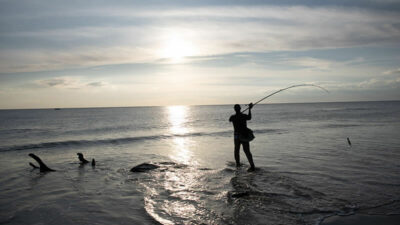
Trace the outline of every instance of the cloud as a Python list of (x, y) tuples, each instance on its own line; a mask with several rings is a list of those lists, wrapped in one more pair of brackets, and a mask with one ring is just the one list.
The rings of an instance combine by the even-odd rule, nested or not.
[(398, 78), (388, 79), (376, 78), (370, 79), (360, 83), (359, 84), (358, 86), (361, 88), (368, 89), (396, 89), (400, 88), (400, 77), (396, 77)]
[(119, 64), (135, 62), (148, 62), (150, 57), (148, 53), (140, 49), (133, 47), (129, 47), (117, 46), (110, 48), (100, 46), (98, 47), (92, 47), (72, 48), (64, 51), (62, 50), (59, 51), (46, 49), (46, 50), (27, 51), (21, 50), (7, 50), (0, 53), (0, 73), (9, 73), (26, 72), (45, 71), (58, 70), (72, 68), (78, 68), (105, 65)]
[(362, 88), (384, 89), (399, 89), (400, 87), (400, 68), (397, 68), (399, 69), (385, 71), (379, 76), (370, 79), (360, 83), (359, 86)]
[(384, 73), (373, 76), (366, 79), (362, 79), (362, 77), (356, 80), (350, 81), (352, 80), (344, 81), (337, 81), (323, 82), (323, 85), (327, 88), (331, 90), (342, 91), (361, 91), (380, 90), (384, 91), (393, 90), (399, 94), (400, 94), (400, 71), (392, 70), (391, 73), (387, 73), (388, 71), (384, 72)]
[(400, 68), (396, 68), (398, 69), (390, 70), (383, 72), (384, 75), (400, 75)]
[(87, 82), (82, 80), (82, 79), (74, 77), (56, 77), (52, 78), (39, 80), (37, 80), (33, 83), (35, 83), (41, 87), (48, 88), (72, 89), (76, 89), (91, 88), (95, 88), (107, 86), (107, 83), (106, 83), (102, 81), (97, 81)]
[(92, 82), (87, 84), (87, 86), (94, 87), (101, 87), (106, 85), (106, 83), (101, 81), (99, 82)]
[(334, 62), (329, 60), (325, 60), (311, 57), (303, 57), (301, 58), (296, 58), (288, 59), (283, 63), (287, 63), (290, 65), (302, 67), (315, 69), (320, 70), (327, 70), (331, 68), (332, 64), (334, 64)]
[[(48, 9), (45, 15), (38, 13), (30, 15), (29, 13), (13, 15), (15, 20), (7, 20), (1, 30), (0, 73), (41, 71), (114, 64), (150, 62), (157, 63), (161, 56), (159, 52), (168, 45), (168, 38), (173, 34), (190, 43), (197, 49), (189, 56), (211, 56), (242, 52), (294, 51), (310, 49), (319, 49), (398, 44), (400, 38), (399, 13), (390, 11), (385, 12), (368, 9), (319, 6), (320, 7), (260, 5), (256, 6), (215, 6), (163, 8), (138, 6), (115, 7), (105, 7), (100, 4), (93, 8), (70, 9), (63, 13), (53, 13)], [(315, 63), (308, 60), (300, 63), (306, 64)], [(40, 28), (33, 25), (41, 24)], [(320, 67), (322, 62), (318, 62)]]
[(42, 80), (37, 80), (36, 83), (43, 87), (51, 87), (70, 88), (79, 88), (80, 84), (80, 82), (78, 79), (67, 77), (57, 77), (55, 78), (46, 79)]

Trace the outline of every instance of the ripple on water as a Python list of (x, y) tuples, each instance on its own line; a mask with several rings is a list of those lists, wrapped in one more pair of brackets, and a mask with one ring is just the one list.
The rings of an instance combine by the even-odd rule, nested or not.
[(146, 174), (152, 178), (140, 183), (144, 188), (144, 198), (145, 208), (148, 214), (161, 223), (168, 224), (199, 224), (203, 223), (232, 224), (254, 224), (307, 224), (314, 223), (324, 216), (340, 212), (350, 212), (355, 208), (350, 202), (330, 196), (300, 184), (293, 179), (277, 173), (270, 172), (260, 169), (253, 173), (246, 172), (244, 167), (238, 169), (229, 166), (222, 169), (206, 170), (193, 167), (184, 167), (172, 170), (166, 169), (153, 172)]

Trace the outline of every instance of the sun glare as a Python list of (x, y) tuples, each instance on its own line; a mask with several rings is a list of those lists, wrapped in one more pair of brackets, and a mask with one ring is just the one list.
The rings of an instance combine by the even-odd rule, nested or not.
[(187, 118), (189, 113), (188, 106), (169, 106), (165, 109), (167, 109), (168, 118), (170, 123), (170, 131), (172, 135), (177, 135), (173, 137), (173, 146), (172, 151), (170, 157), (176, 161), (186, 164), (190, 162), (192, 157), (192, 153), (189, 148), (190, 138), (182, 136), (180, 136), (186, 134), (190, 131), (185, 124), (187, 122)]
[(170, 129), (173, 134), (184, 134), (188, 132), (188, 130), (185, 126), (184, 124), (186, 121), (187, 111), (187, 107), (185, 106), (169, 106), (168, 108), (167, 106), (169, 119), (171, 125)]
[(173, 62), (178, 62), (182, 61), (185, 57), (190, 56), (194, 54), (194, 47), (192, 43), (189, 39), (177, 34), (173, 34), (175, 35), (168, 35), (163, 45), (161, 52), (161, 57), (164, 58), (171, 60)]

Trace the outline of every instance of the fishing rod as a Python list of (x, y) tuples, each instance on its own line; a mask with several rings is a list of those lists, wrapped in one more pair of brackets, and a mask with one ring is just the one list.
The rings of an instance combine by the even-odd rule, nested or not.
[[(311, 84), (300, 84), (296, 85), (290, 86), (289, 87), (276, 91), (261, 99), (252, 105), (254, 106), (266, 99), (278, 93), (286, 90), (289, 89), (297, 87), (310, 86), (316, 87), (321, 89), (328, 93), (329, 93), (329, 91), (322, 87), (317, 85)], [(248, 107), (242, 111), (242, 113), (249, 109), (249, 107)]]

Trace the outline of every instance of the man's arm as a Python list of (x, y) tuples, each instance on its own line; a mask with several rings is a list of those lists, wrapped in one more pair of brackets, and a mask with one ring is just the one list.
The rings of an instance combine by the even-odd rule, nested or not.
[(249, 106), (247, 120), (251, 120), (252, 117), (251, 110), (253, 106), (253, 103), (250, 103)]

